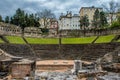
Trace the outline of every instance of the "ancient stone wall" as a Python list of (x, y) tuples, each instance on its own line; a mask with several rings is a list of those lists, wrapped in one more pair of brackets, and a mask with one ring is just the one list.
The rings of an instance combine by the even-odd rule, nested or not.
[(13, 79), (14, 78), (20, 79), (26, 77), (26, 75), (30, 75), (31, 69), (31, 65), (29, 64), (12, 64), (12, 68), (11, 72), (13, 74), (11, 74)]
[(62, 72), (70, 70), (73, 68), (73, 65), (39, 65), (36, 67), (36, 70), (43, 72), (41, 71), (54, 71), (52, 72), (57, 71), (61, 71)]
[(29, 58), (30, 57), (34, 57), (34, 56), (31, 50), (28, 45), (22, 45), (18, 44), (20, 45), (14, 44), (0, 44), (0, 48), (4, 51), (12, 55), (19, 57)]
[(88, 36), (96, 36), (107, 35), (114, 34), (119, 35), (120, 33), (120, 29), (117, 29), (113, 30), (115, 29), (110, 30), (104, 29), (100, 29), (102, 30), (64, 30), (60, 31), (61, 36), (64, 37), (75, 37)]
[[(110, 30), (109, 28), (109, 30), (107, 29), (93, 30), (66, 30), (58, 31), (58, 29), (54, 29), (53, 27), (53, 29), (49, 29), (49, 34), (45, 35), (42, 35), (42, 32), (40, 28), (36, 27), (26, 27), (24, 30), (24, 36), (27, 37), (40, 37), (38, 38), (45, 37), (59, 37), (57, 36), (61, 35), (61, 37), (74, 37), (89, 36), (96, 36), (107, 35), (114, 34), (119, 35), (120, 33), (120, 29), (117, 29), (113, 30), (115, 29)], [(0, 35), (10, 35), (14, 36), (12, 35), (19, 36), (23, 36), (23, 34), (22, 29), (18, 26), (8, 24), (6, 25), (1, 25), (0, 23)]]
[(57, 59), (65, 59), (69, 60), (74, 59), (79, 59), (93, 61), (104, 56), (106, 53), (113, 52), (116, 48), (120, 46), (120, 43), (109, 43), (105, 44), (83, 44), (77, 45), (79, 44), (75, 45), (36, 45), (31, 44), (31, 48), (34, 50), (34, 54), (33, 52), (28, 45), (12, 44), (0, 44), (0, 48), (8, 53), (9, 53), (15, 56), (29, 58), (33, 59), (32, 58), (34, 57), (39, 58), (43, 60), (50, 59), (50, 60)]

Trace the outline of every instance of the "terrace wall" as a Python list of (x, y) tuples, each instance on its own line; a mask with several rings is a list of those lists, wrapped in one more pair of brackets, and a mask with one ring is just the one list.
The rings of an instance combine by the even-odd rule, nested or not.
[(113, 29), (109, 30), (105, 29), (102, 29), (98, 30), (64, 30), (60, 31), (61, 36), (64, 37), (73, 37), (77, 36), (75, 37), (88, 36), (95, 36), (108, 35), (114, 34), (119, 35), (120, 33), (120, 29)]
[[(46, 60), (51, 59), (49, 60), (58, 59), (65, 59), (69, 60), (74, 59), (79, 59), (93, 61), (99, 58), (104, 56), (107, 53), (115, 51), (117, 47), (118, 48), (120, 45), (120, 43), (108, 43), (104, 44), (85, 44), (77, 45), (79, 44), (75, 45), (34, 45), (36, 44), (32, 45), (34, 44), (31, 45), (32, 51), (28, 45), (8, 44), (0, 44), (0, 48), (8, 53), (12, 54), (12, 55), (21, 57), (33, 59), (34, 57), (39, 58), (44, 60), (48, 59)], [(33, 52), (32, 50), (34, 50), (34, 54)]]
[[(63, 37), (75, 37), (88, 36), (92, 36), (107, 35), (114, 34), (119, 35), (120, 33), (120, 29), (114, 29), (110, 30), (109, 28), (109, 30), (107, 29), (93, 30), (64, 30), (60, 31), (57, 33), (55, 32), (56, 34), (52, 34), (54, 33), (54, 31), (57, 31), (57, 29), (53, 30), (55, 29), (50, 29), (49, 35), (42, 35), (41, 29), (33, 27), (26, 27), (24, 30), (24, 36), (27, 37), (58, 37), (60, 35)], [(23, 36), (22, 31), (23, 30), (19, 27), (17, 26), (6, 25), (4, 26), (0, 24), (0, 35), (12, 35), (19, 36)]]
[(22, 45), (18, 44), (20, 45), (16, 44), (0, 44), (0, 48), (4, 51), (15, 56), (20, 57), (28, 58), (31, 57), (29, 58), (34, 57), (34, 55), (31, 50), (29, 46), (27, 45)]

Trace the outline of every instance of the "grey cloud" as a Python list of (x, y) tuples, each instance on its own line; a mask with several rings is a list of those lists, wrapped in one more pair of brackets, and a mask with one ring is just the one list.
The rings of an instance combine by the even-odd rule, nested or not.
[[(90, 6), (94, 5), (96, 6), (100, 6), (100, 2), (98, 1), (105, 2), (106, 0), (1, 0), (0, 2), (0, 6), (3, 6), (1, 7), (0, 8), (0, 14), (4, 17), (8, 15), (9, 16), (13, 15), (14, 14), (16, 9), (19, 8), (20, 8), (26, 11), (26, 12), (33, 13), (34, 13), (43, 9), (48, 8), (46, 9), (51, 9), (58, 17), (59, 15), (59, 14), (63, 12), (64, 13), (68, 10), (73, 11), (73, 13), (75, 13), (79, 12), (80, 8), (83, 6)], [(108, 1), (110, 0), (107, 0)]]

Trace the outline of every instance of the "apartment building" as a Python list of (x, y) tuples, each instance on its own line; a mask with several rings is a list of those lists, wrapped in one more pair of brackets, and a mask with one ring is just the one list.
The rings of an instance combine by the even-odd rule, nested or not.
[(62, 14), (61, 15), (59, 19), (59, 30), (79, 30), (80, 28), (80, 21), (79, 23), (80, 19), (80, 16), (77, 14), (72, 15), (72, 13), (71, 12), (67, 12), (67, 14), (66, 15)]
[(94, 14), (97, 9), (99, 10), (99, 12), (103, 11), (103, 8), (97, 7), (91, 6), (93, 7), (82, 7), (79, 12), (80, 18), (81, 20), (81, 17), (87, 15), (89, 20), (90, 25), (88, 26), (91, 27), (92, 27), (91, 23), (92, 24)]
[(49, 31), (49, 36), (52, 36), (50, 37), (55, 36), (58, 34), (58, 23), (57, 19), (50, 18), (45, 20), (44, 19), (40, 19), (39, 21), (40, 25), (40, 28), (47, 28)]
[(59, 26), (58, 25), (58, 21), (55, 19), (51, 19), (50, 22), (50, 26), (48, 27), (49, 31), (49, 34), (53, 35), (57, 35), (58, 34), (58, 30)]

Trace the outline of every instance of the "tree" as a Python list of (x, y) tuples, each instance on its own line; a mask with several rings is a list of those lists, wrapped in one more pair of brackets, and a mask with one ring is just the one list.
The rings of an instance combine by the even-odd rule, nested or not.
[(13, 24), (13, 18), (11, 16), (10, 20), (10, 24)]
[(24, 14), (25, 16), (23, 9), (22, 11), (19, 7), (16, 11), (15, 15), (13, 17), (13, 24), (14, 24), (21, 27), (23, 26), (24, 18)]
[(99, 28), (105, 26), (107, 23), (107, 19), (105, 14), (102, 10), (100, 13), (98, 9), (97, 8), (94, 14), (92, 24), (95, 28)]
[(0, 14), (0, 22), (2, 22), (2, 16)]
[(96, 9), (96, 10), (93, 17), (92, 25), (96, 28), (98, 28), (100, 25), (100, 13), (98, 9)]
[(9, 20), (9, 16), (6, 16), (5, 19), (5, 23), (9, 23), (10, 21)]
[(30, 26), (34, 26), (34, 16), (35, 15), (31, 14), (29, 16), (30, 24), (29, 22)]
[(47, 29), (48, 24), (48, 20), (52, 18), (56, 18), (55, 17), (54, 13), (51, 12), (51, 10), (44, 9), (44, 10), (37, 12), (38, 17), (41, 19), (43, 19), (44, 25), (43, 23), (45, 29), (46, 27)]
[(83, 27), (81, 28), (85, 30), (89, 25), (89, 20), (87, 15), (83, 16), (82, 16), (80, 20), (80, 27)]
[(83, 16), (82, 16), (80, 20), (80, 26), (83, 30), (84, 36), (85, 36), (86, 29), (89, 25), (89, 20), (87, 15)]
[(104, 11), (100, 12), (100, 25), (101, 27), (107, 25), (108, 24), (106, 16), (104, 12), (102, 12)]
[(33, 26), (34, 27), (38, 27), (39, 26), (38, 17), (33, 14), (29, 14), (28, 16), (28, 14), (23, 11), (25, 10), (21, 10), (19, 7), (16, 11), (16, 12), (12, 18), (11, 16), (11, 20), (10, 23), (14, 24), (20, 27), (21, 27), (21, 28), (24, 33), (24, 28), (27, 27)]
[(118, 7), (118, 3), (113, 0), (112, 0), (109, 2), (109, 6), (103, 5), (103, 6), (105, 9), (110, 15), (111, 23), (113, 22), (113, 15), (117, 12), (119, 5)]

